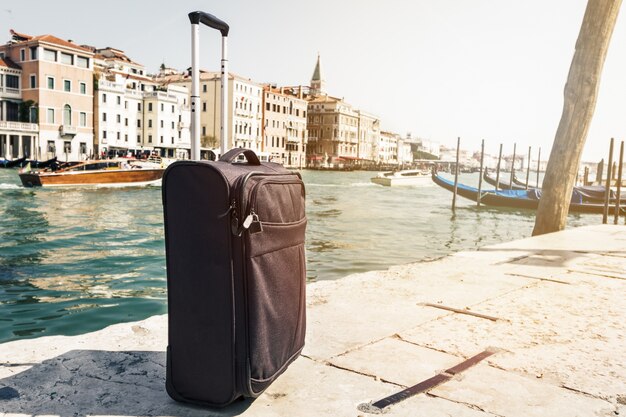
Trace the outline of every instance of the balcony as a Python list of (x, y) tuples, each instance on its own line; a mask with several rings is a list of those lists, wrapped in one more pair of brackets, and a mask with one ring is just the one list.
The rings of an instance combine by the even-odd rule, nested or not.
[(178, 130), (181, 130), (186, 129), (190, 127), (188, 122), (184, 122), (180, 121), (182, 122), (178, 122)]
[(14, 98), (18, 99), (21, 98), (21, 92), (19, 88), (13, 88), (4, 86), (0, 86), (0, 97), (10, 98)]
[(39, 129), (38, 124), (7, 121), (0, 121), (0, 131), (27, 132), (38, 132)]
[(60, 133), (60, 136), (64, 137), (69, 136), (75, 136), (77, 133), (77, 128), (73, 126), (67, 125), (60, 125), (59, 129)]

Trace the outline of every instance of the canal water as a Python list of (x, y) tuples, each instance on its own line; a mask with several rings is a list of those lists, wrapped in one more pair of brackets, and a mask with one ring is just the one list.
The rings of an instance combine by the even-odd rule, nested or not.
[[(0, 169), (0, 342), (52, 334), (72, 335), (96, 330), (115, 323), (138, 320), (166, 312), (166, 279), (161, 194), (160, 187), (58, 189), (22, 188), (15, 170)], [(338, 279), (352, 273), (384, 269), (393, 265), (432, 259), (461, 250), (472, 250), (485, 245), (530, 236), (534, 222), (534, 212), (476, 208), (475, 203), (458, 199), (456, 215), (451, 214), (451, 193), (436, 186), (416, 187), (383, 187), (370, 183), (371, 172), (338, 172), (302, 171), (307, 193), (307, 264), (309, 281)], [(568, 227), (601, 223), (601, 217), (594, 215), (572, 215), (568, 221)], [(477, 182), (477, 174), (463, 174), (461, 181), (470, 184)]]

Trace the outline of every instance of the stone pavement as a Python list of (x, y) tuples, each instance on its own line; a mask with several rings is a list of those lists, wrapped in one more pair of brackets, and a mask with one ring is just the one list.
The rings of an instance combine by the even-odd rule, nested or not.
[[(55, 336), (0, 344), (0, 416), (18, 415), (107, 416), (364, 416), (380, 413), (390, 416), (469, 417), (506, 416), (626, 416), (626, 227), (605, 225), (585, 227), (460, 253), (436, 261), (416, 263), (308, 285), (308, 341), (302, 356), (256, 401), (243, 401), (220, 411), (180, 404), (170, 400), (164, 389), (167, 316), (155, 316), (140, 322), (115, 325), (94, 333), (70, 337)], [(444, 382), (387, 407), (379, 408), (371, 404), (439, 374)], [(468, 358), (487, 350), (494, 354), (460, 371), (457, 366)]]

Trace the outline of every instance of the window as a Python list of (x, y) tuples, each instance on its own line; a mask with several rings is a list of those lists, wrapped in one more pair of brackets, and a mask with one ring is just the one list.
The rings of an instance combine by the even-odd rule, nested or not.
[(206, 126), (202, 126), (202, 136), (206, 136)]
[(171, 112), (174, 113), (175, 111), (175, 107), (173, 104), (171, 107)]
[(80, 112), (79, 115), (79, 124), (81, 127), (85, 127), (87, 124), (86, 119), (87, 121), (87, 116), (85, 112)]
[(203, 92), (206, 93), (207, 91), (207, 85), (205, 84), (203, 84), (202, 89), (203, 87)]
[(120, 132), (117, 132), (116, 135), (117, 140), (120, 140)]
[(78, 67), (85, 68), (89, 68), (89, 58), (84, 57), (80, 56), (77, 56), (76, 61)]
[(80, 153), (82, 154), (86, 154), (87, 152), (87, 147), (85, 142), (80, 142), (79, 147)]
[(36, 76), (35, 74), (31, 74), (30, 77), (30, 88), (36, 88)]
[(148, 138), (148, 142), (151, 143), (152, 143), (152, 135), (149, 135)]
[(266, 111), (270, 111), (270, 103), (266, 103)]
[(47, 77), (47, 85), (48, 89), (54, 89), (54, 87), (55, 81), (53, 77)]
[(124, 103), (124, 108), (127, 109), (128, 109), (128, 102), (126, 99)]
[(69, 80), (64, 80), (64, 91), (67, 92), (71, 92), (71, 81)]
[(152, 112), (152, 103), (148, 103), (148, 111), (151, 112)]
[(102, 114), (102, 121), (105, 122), (107, 121), (107, 115), (104, 111)]
[(139, 127), (140, 129), (141, 125), (141, 120), (139, 119), (137, 119), (137, 127)]
[(86, 83), (82, 82), (80, 82), (80, 93), (82, 94), (86, 94)]
[(30, 50), (30, 56), (31, 60), (36, 60), (38, 59), (37, 52), (37, 47), (31, 47)]
[(49, 109), (51, 108), (47, 109), (47, 123), (50, 124), (54, 124), (55, 122), (54, 113), (54, 109)]
[(163, 128), (164, 126), (164, 122), (162, 119), (160, 122), (160, 127)]
[(121, 97), (119, 96), (116, 97), (117, 103), (117, 105), (121, 105)]
[(102, 137), (103, 139), (107, 139), (107, 132), (105, 131), (102, 132)]
[(68, 65), (73, 65), (74, 57), (73, 55), (61, 52), (61, 63)]
[(107, 98), (106, 94), (103, 94), (102, 97), (102, 102), (105, 103), (107, 102)]
[(125, 134), (125, 142), (128, 142), (128, 134)]
[(71, 142), (69, 141), (65, 141), (64, 144), (64, 152), (67, 153), (71, 153)]
[(137, 105), (138, 108), (138, 111), (141, 111), (141, 103), (138, 103), (138, 107)]
[(161, 103), (160, 110), (163, 111), (164, 111), (164, 105), (165, 104)]
[(171, 124), (171, 128), (174, 129), (175, 128), (175, 124), (172, 120)]
[(121, 123), (121, 115), (117, 114), (116, 117), (116, 121), (117, 123)]
[(128, 118), (125, 118), (125, 126), (128, 126)]
[(141, 135), (137, 135), (137, 143), (140, 143), (141, 141)]
[(25, 61), (26, 60), (25, 55), (26, 55), (25, 53), (25, 49), (21, 49), (20, 52), (20, 59), (21, 61)]
[(47, 151), (53, 153), (56, 151), (55, 142), (53, 141), (48, 141), (47, 144)]
[(206, 102), (203, 102), (202, 105), (202, 111), (205, 112), (206, 112)]
[(163, 141), (163, 136), (160, 136), (160, 142), (162, 145)]
[(71, 126), (72, 124), (71, 112), (71, 108), (67, 103), (64, 107), (63, 118), (63, 124), (66, 125)]
[(44, 53), (43, 56), (44, 60), (55, 62), (56, 62), (57, 58), (57, 52), (53, 50), (48, 49), (44, 49)]
[(149, 119), (148, 122), (148, 127), (151, 128), (152, 126), (152, 119)]

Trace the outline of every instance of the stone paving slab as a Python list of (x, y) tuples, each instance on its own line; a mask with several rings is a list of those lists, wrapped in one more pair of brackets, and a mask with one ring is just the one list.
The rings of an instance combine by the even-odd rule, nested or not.
[(580, 417), (605, 416), (614, 415), (614, 407), (610, 404), (599, 399), (578, 394), (574, 392), (538, 381), (527, 375), (519, 375), (494, 368), (483, 364), (479, 364), (459, 377), (432, 390), (430, 394), (457, 402), (472, 404), (487, 412), (500, 416), (515, 417), (538, 417), (557, 416)]
[[(339, 416), (368, 417), (372, 403), (423, 381), (488, 348), (500, 348), (497, 353), (438, 386), (382, 410), (388, 416), (455, 416), (466, 417), (521, 416), (607, 416), (626, 415), (626, 358), (624, 352), (626, 329), (626, 278), (626, 228), (622, 226), (591, 226), (460, 253), (434, 261), (392, 267), (388, 270), (355, 275), (331, 282), (317, 282), (307, 286), (307, 345), (303, 354), (257, 401), (244, 400), (225, 409), (215, 410), (179, 404), (169, 399), (164, 389), (167, 316), (155, 316), (140, 322), (118, 324), (87, 335), (45, 337), (0, 344), (0, 417), (11, 415), (200, 416)], [(484, 314), (500, 318), (497, 322), (459, 312)], [(457, 308), (455, 312), (441, 308)]]

